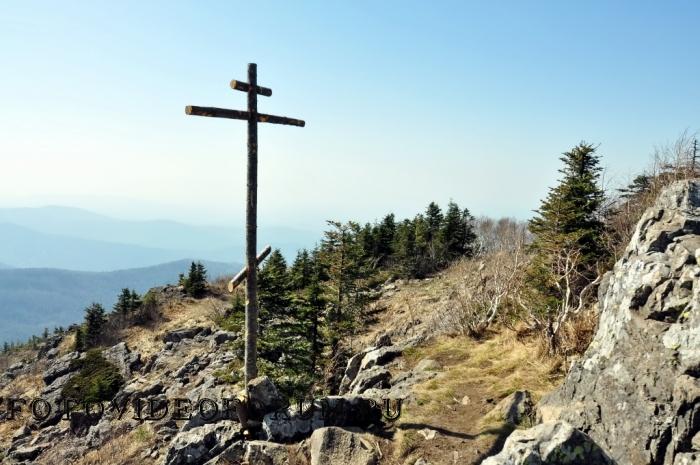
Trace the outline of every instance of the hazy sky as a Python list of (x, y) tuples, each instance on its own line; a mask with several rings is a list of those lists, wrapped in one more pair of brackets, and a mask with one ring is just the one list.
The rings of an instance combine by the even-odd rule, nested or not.
[(411, 216), (433, 199), (443, 204), (452, 198), (476, 214), (528, 216), (557, 177), (558, 155), (583, 139), (600, 145), (608, 178), (623, 181), (645, 164), (653, 146), (672, 140), (683, 130), (700, 128), (700, 2), (593, 1), (579, 2), (443, 2), (381, 1), (323, 2), (29, 1), (3, 2), (0, 18), (0, 162), (0, 206), (65, 204), (133, 218), (172, 218), (191, 222), (224, 223), (243, 222), (246, 147), (244, 122), (185, 116), (186, 104), (245, 109), (245, 94), (229, 89), (230, 79), (246, 79), (246, 63), (258, 62), (260, 84), (273, 88), (272, 98), (260, 97), (259, 111), (305, 119), (308, 127), (260, 126), (260, 222), (317, 229), (326, 218), (371, 220), (389, 211)]

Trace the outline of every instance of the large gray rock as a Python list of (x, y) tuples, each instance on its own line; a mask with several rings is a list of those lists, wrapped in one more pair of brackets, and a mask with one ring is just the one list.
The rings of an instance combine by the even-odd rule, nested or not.
[(512, 425), (518, 425), (527, 420), (531, 420), (534, 415), (534, 404), (531, 395), (528, 391), (516, 391), (500, 401), (488, 415), (503, 420)]
[(165, 455), (164, 465), (187, 465), (204, 463), (221, 454), (235, 442), (240, 439), (240, 425), (231, 421), (225, 421), (215, 424), (209, 424), (184, 432), (179, 433), (172, 441)]
[(126, 343), (122, 342), (102, 351), (104, 357), (109, 361), (119, 368), (122, 375), (125, 379), (130, 379), (134, 371), (138, 370), (142, 365), (140, 353), (131, 352)]
[(80, 354), (77, 352), (71, 352), (57, 359), (53, 360), (43, 375), (44, 383), (48, 386), (52, 384), (55, 380), (72, 372), (76, 369), (72, 362), (80, 358)]
[(560, 388), (542, 400), (539, 406), (540, 420), (560, 419), (587, 433), (621, 465), (673, 465), (675, 456), (690, 451), (692, 439), (700, 427), (700, 271), (700, 180), (674, 183), (662, 193), (653, 207), (644, 213), (624, 254), (604, 280), (599, 291), (600, 323), (594, 339), (582, 359), (574, 364)]
[(323, 427), (335, 426), (342, 427), (357, 427), (366, 428), (372, 425), (379, 425), (382, 420), (380, 406), (370, 399), (364, 397), (350, 396), (329, 396), (314, 401), (313, 407), (307, 408), (301, 413), (297, 407), (293, 407), (286, 410), (267, 414), (263, 419), (263, 430), (268, 440), (279, 442), (292, 442), (309, 436), (313, 431)]
[(526, 430), (518, 430), (510, 435), (500, 453), (483, 461), (481, 465), (610, 465), (614, 463), (591, 438), (575, 429), (569, 424), (565, 422), (548, 422)]
[(287, 405), (285, 400), (279, 392), (274, 384), (266, 375), (252, 380), (247, 384), (248, 399), (251, 409), (251, 413), (254, 418), (261, 418), (266, 414), (283, 408)]
[(360, 434), (355, 432), (336, 427), (329, 427), (319, 429), (314, 432), (309, 440), (310, 461), (311, 465), (375, 465), (378, 461), (378, 455), (373, 444)]
[(284, 465), (289, 464), (289, 454), (285, 446), (280, 444), (263, 441), (251, 441), (246, 444), (246, 452), (244, 458), (244, 463), (259, 465)]

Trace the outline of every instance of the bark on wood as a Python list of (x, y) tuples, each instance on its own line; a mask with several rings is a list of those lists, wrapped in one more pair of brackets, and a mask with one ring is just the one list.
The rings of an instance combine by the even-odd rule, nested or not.
[[(244, 120), (249, 120), (250, 118), (249, 112), (245, 111), (218, 108), (214, 107), (187, 106), (186, 109), (186, 114), (191, 115), (213, 117)], [(305, 121), (297, 119), (279, 116), (257, 113), (257, 122), (297, 126), (300, 127), (305, 127)]]
[[(233, 292), (238, 285), (247, 278), (248, 267), (246, 266), (229, 282), (228, 287), (229, 292)], [(256, 258), (257, 265), (260, 265), (270, 253), (272, 249), (269, 244)]]
[[(250, 86), (248, 83), (236, 80), (232, 80), (230, 84), (231, 88), (235, 90), (243, 91), (244, 92), (249, 92)], [(257, 94), (269, 97), (272, 95), (272, 90), (265, 87), (257, 86)]]
[(247, 180), (246, 236), (246, 253), (248, 272), (246, 283), (245, 340), (245, 381), (246, 387), (251, 380), (257, 377), (257, 338), (258, 326), (256, 253), (257, 247), (257, 169), (258, 164), (257, 153), (258, 146), (257, 115), (257, 75), (256, 64), (252, 63), (248, 65), (248, 79), (249, 83), (248, 100), (248, 147)]

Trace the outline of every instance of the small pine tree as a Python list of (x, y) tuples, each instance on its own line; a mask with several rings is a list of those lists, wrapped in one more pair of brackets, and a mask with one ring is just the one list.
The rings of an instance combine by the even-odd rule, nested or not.
[(94, 303), (85, 309), (85, 331), (84, 336), (85, 347), (89, 349), (97, 346), (102, 338), (106, 322), (106, 314), (104, 308), (99, 303)]
[(42, 334), (42, 338), (43, 340), (47, 340), (49, 336), (49, 332), (48, 328), (44, 328), (44, 330)]
[(10, 346), (8, 342), (6, 340), (3, 344), (3, 353), (6, 354), (10, 352)]
[(75, 331), (75, 337), (73, 350), (77, 352), (84, 352), (86, 348), (85, 343), (85, 333), (83, 327), (79, 326)]
[(195, 298), (200, 298), (204, 296), (206, 292), (207, 280), (205, 266), (200, 262), (192, 262), (190, 268), (188, 275), (184, 280), (183, 285), (187, 294), (188, 295)]
[(115, 313), (124, 317), (128, 316), (131, 310), (130, 300), (131, 298), (131, 291), (127, 288), (123, 288), (120, 293), (116, 302), (113, 308)]

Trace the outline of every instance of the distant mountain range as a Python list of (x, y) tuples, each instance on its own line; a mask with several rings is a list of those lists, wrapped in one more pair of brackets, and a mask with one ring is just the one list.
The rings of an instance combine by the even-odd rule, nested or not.
[[(237, 272), (243, 263), (245, 238), (243, 228), (189, 225), (173, 221), (134, 221), (117, 219), (72, 207), (51, 206), (38, 208), (0, 208), (0, 328), (0, 341), (25, 339), (32, 334), (39, 334), (45, 327), (64, 326), (80, 321), (85, 307), (95, 300), (110, 309), (119, 291), (126, 286), (142, 293), (153, 286), (176, 282), (179, 273), (187, 272), (190, 260), (185, 257), (196, 257), (206, 263), (210, 278)], [(319, 236), (315, 233), (288, 228), (263, 226), (258, 229), (260, 249), (267, 244), (280, 249), (290, 261), (300, 248), (313, 247)]]
[[(244, 262), (244, 228), (210, 226), (195, 226), (167, 220), (147, 221), (136, 221), (116, 219), (84, 210), (70, 207), (51, 206), (36, 208), (0, 208), (0, 262), (16, 268), (44, 267), (86, 271), (103, 271), (150, 266), (189, 257), (225, 262)], [(259, 231), (259, 242), (261, 246), (268, 244), (280, 249), (288, 258), (292, 258), (300, 248), (313, 246), (319, 237), (316, 233), (289, 228), (260, 226)]]
[[(53, 269), (0, 269), (0, 343), (7, 341), (22, 341), (34, 334), (38, 335), (46, 328), (52, 329), (57, 326), (67, 326), (82, 320), (85, 307), (94, 301), (104, 305), (107, 310), (111, 309), (120, 290), (126, 286), (143, 293), (152, 287), (176, 282), (180, 273), (186, 273), (192, 260), (185, 259), (155, 266), (106, 272), (88, 272)], [(236, 273), (243, 265), (204, 261), (210, 279)]]

